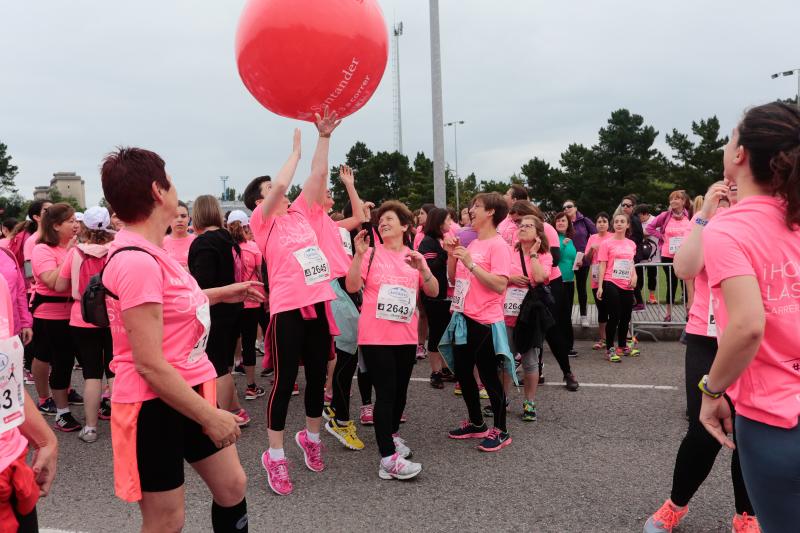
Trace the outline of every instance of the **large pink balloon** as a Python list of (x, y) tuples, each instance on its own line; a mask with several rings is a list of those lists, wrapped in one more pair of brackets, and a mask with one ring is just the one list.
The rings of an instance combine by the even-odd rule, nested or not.
[(377, 88), (385, 70), (388, 54), (388, 39), (386, 25), (376, 0), (249, 0), (241, 15), (236, 37), (236, 54), (239, 73), (247, 89), (267, 109), (286, 117), (313, 121), (315, 112), (321, 112), (326, 105), (343, 117), (353, 113), (365, 105)]

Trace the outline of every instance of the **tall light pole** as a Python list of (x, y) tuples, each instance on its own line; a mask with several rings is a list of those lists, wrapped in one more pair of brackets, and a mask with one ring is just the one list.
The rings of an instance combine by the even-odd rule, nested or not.
[(458, 125), (462, 125), (466, 122), (462, 121), (455, 121), (444, 124), (445, 127), (453, 126), (454, 130), (454, 141), (455, 163), (455, 185), (456, 207), (456, 211), (460, 218), (460, 199), (459, 186), (460, 176), (458, 170), (458, 162), (457, 139), (457, 129)]
[(434, 203), (440, 207), (446, 207), (446, 188), (444, 166), (444, 137), (443, 118), (440, 41), (439, 32), (439, 15), (438, 0), (429, 0), (430, 18), (431, 64), (432, 114), (433, 136), (434, 195)]
[(223, 189), (223, 193), (221, 199), (224, 201), (226, 197), (227, 193), (227, 186), (226, 186), (228, 179), (229, 181), (229, 176), (220, 176), (220, 180), (222, 183)]
[(797, 75), (798, 79), (798, 85), (796, 99), (796, 104), (800, 109), (800, 68), (796, 68), (798, 69), (794, 69), (773, 74), (771, 76), (772, 79), (775, 79), (781, 76), (786, 76)]
[(399, 44), (399, 37), (403, 35), (403, 23), (399, 22), (393, 26), (393, 36), (392, 40), (393, 46), (393, 52), (392, 56), (393, 66), (393, 95), (394, 99), (393, 103), (394, 119), (394, 132), (395, 150), (400, 153), (403, 154), (402, 137), (401, 95), (400, 83)]

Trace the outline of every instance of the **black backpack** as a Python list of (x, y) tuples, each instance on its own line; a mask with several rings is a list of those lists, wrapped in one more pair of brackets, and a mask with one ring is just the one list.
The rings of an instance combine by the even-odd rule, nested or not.
[(111, 259), (120, 252), (134, 250), (143, 251), (155, 259), (147, 250), (136, 246), (127, 246), (114, 251), (108, 258), (101, 272), (91, 277), (82, 295), (81, 302), (81, 311), (82, 319), (86, 322), (101, 328), (110, 326), (106, 302), (106, 296), (110, 297), (118, 300), (118, 296), (114, 294), (103, 285), (102, 278), (104, 272)]
[(657, 253), (657, 246), (654, 242), (647, 238), (645, 238), (637, 247), (635, 259), (637, 263), (647, 262), (651, 262), (655, 257)]
[[(513, 336), (514, 343), (518, 353), (525, 353), (534, 347), (541, 351), (545, 333), (556, 324), (551, 311), (556, 304), (548, 285), (538, 284), (531, 289), (529, 284), (529, 290), (521, 304), (517, 324), (514, 329)], [(524, 275), (528, 277), (523, 253), (520, 248), (519, 253)]]

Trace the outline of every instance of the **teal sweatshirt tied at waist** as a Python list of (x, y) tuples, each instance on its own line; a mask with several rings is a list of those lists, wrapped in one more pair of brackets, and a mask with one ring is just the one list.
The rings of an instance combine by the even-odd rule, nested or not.
[(358, 310), (350, 297), (347, 293), (341, 286), (337, 279), (333, 279), (330, 283), (337, 298), (331, 302), (331, 308), (337, 325), (340, 331), (340, 335), (336, 336), (334, 340), (336, 348), (344, 352), (354, 355), (357, 351), (358, 324), (360, 314)]
[[(450, 369), (454, 371), (454, 345), (467, 345), (467, 326), (466, 317), (460, 312), (454, 312), (450, 321), (438, 345), (439, 351)], [(514, 359), (508, 343), (506, 326), (504, 320), (490, 324), (493, 342), (495, 354), (504, 356), (504, 368), (511, 375), (515, 385), (519, 385), (515, 369)]]

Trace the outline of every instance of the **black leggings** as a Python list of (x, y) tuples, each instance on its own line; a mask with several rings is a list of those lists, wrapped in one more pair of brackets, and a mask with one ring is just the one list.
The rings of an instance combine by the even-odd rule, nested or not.
[(327, 366), (332, 347), (332, 342), (324, 303), (318, 303), (314, 305), (317, 317), (310, 320), (304, 320), (299, 309), (282, 312), (274, 315), (269, 334), (270, 350), (275, 378), (272, 390), (268, 398), (267, 413), (268, 428), (274, 431), (284, 431), (288, 406), (297, 376), (300, 362), (304, 365), (306, 384), (304, 399), (306, 416), (310, 418), (320, 418), (322, 413)]
[(565, 348), (568, 352), (572, 350), (574, 345), (574, 338), (572, 320), (572, 312), (574, 296), (575, 282), (571, 281), (567, 282), (562, 280), (563, 286), (563, 292), (558, 309), (558, 315), (556, 327), (558, 328)]
[(428, 325), (428, 333), (427, 348), (429, 352), (439, 352), (439, 342), (451, 319), (450, 308), (451, 302), (448, 300), (441, 300), (425, 299), (422, 303), (427, 315)]
[[(674, 468), (671, 496), (673, 503), (680, 506), (686, 506), (710, 473), (721, 446), (717, 440), (711, 436), (699, 420), (702, 395), (697, 386), (701, 378), (710, 371), (717, 349), (717, 338), (690, 334), (686, 334), (687, 343), (685, 362), (685, 379), (687, 411), (689, 418), (689, 427), (679, 447)], [(736, 513), (755, 514), (744, 483), (737, 449), (732, 453), (731, 466), (731, 473)]]
[(336, 352), (337, 358), (333, 373), (332, 384), (332, 394), (331, 407), (335, 413), (336, 419), (341, 422), (345, 422), (350, 420), (350, 395), (352, 380), (358, 365), (358, 353), (350, 354), (336, 347)]
[(256, 356), (255, 343), (257, 339), (257, 335), (258, 327), (262, 320), (267, 318), (262, 306), (255, 308), (246, 308), (242, 310), (239, 323), (239, 330), (241, 337), (241, 342), (242, 362), (243, 366), (255, 366), (256, 360)]
[(606, 324), (606, 347), (610, 350), (613, 346), (615, 336), (616, 338), (618, 347), (623, 348), (626, 346), (627, 336), (631, 318), (634, 298), (634, 290), (623, 290), (613, 283), (609, 281), (603, 281), (603, 296), (608, 314), (608, 321)]
[[(684, 298), (686, 293), (685, 283), (677, 278), (673, 268), (664, 264), (663, 268), (667, 279), (667, 286), (666, 290), (668, 303), (674, 304), (677, 290), (679, 283), (682, 287)], [(662, 263), (673, 263), (673, 258), (662, 258)]]
[(208, 358), (212, 363), (217, 373), (217, 377), (222, 377), (229, 374), (234, 362), (234, 356), (240, 329), (239, 322), (241, 315), (241, 311), (237, 310), (235, 312), (231, 312), (231, 316), (222, 318), (212, 317), (211, 324), (206, 350)]
[[(549, 347), (555, 358), (561, 370), (564, 375), (571, 373), (571, 369), (568, 354), (570, 348), (562, 337), (561, 333), (562, 329), (559, 326), (561, 320), (558, 311), (563, 304), (564, 295), (562, 278), (560, 277), (550, 281), (549, 285), (553, 298), (555, 302), (550, 310), (556, 322), (557, 323), (546, 332), (545, 337)], [(569, 323), (571, 331), (571, 317), (570, 315)]]
[(361, 398), (362, 405), (368, 405), (372, 404), (372, 381), (368, 372), (358, 369), (357, 376), (357, 380), (359, 391)]
[(75, 359), (75, 353), (68, 319), (56, 320), (38, 318), (34, 317), (33, 326), (35, 348), (34, 349), (35, 358), (39, 360), (50, 364), (49, 387), (54, 390), (65, 390), (69, 388)]
[(470, 421), (477, 426), (483, 425), (483, 421), (478, 386), (473, 374), (473, 369), (477, 366), (480, 378), (489, 396), (494, 415), (494, 426), (506, 432), (506, 414), (505, 393), (499, 375), (501, 357), (495, 353), (491, 326), (478, 323), (465, 315), (467, 326), (467, 343), (463, 345), (454, 345), (455, 375), (461, 387), (462, 395), (467, 407)]
[(381, 457), (389, 457), (396, 453), (392, 435), (399, 431), (400, 420), (406, 405), (408, 386), (415, 361), (416, 345), (406, 345), (386, 346), (366, 345), (361, 347), (363, 359), (373, 383), (376, 397), (374, 407), (373, 416), (376, 439)]
[(607, 306), (605, 300), (598, 300), (597, 295), (597, 289), (592, 288), (592, 291), (597, 309), (597, 316), (598, 324), (603, 324), (607, 323), (608, 319), (608, 315)]
[(588, 264), (575, 271), (575, 286), (577, 290), (580, 313), (581, 316), (587, 316), (587, 281), (590, 268)]
[(107, 378), (114, 378), (114, 373), (110, 370), (109, 365), (113, 357), (113, 342), (110, 328), (94, 328), (70, 326), (72, 337), (80, 358), (84, 379), (102, 379), (104, 373)]

